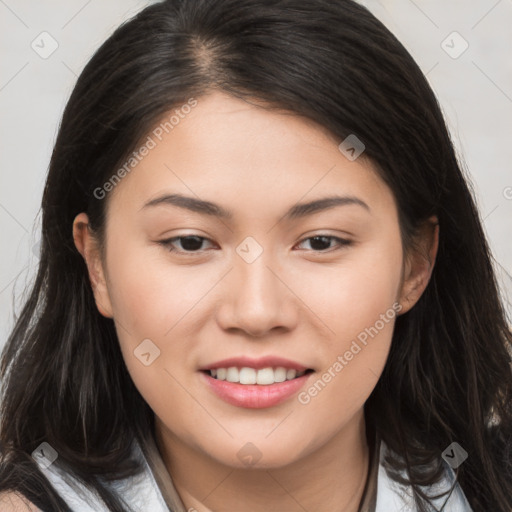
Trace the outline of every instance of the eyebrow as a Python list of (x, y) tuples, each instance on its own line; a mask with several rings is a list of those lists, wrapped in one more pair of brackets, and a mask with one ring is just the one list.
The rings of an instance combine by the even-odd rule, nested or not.
[[(231, 220), (234, 216), (232, 212), (217, 204), (212, 202), (180, 194), (165, 194), (157, 197), (145, 203), (141, 210), (146, 208), (164, 205), (170, 205), (179, 207), (199, 214), (211, 216), (222, 219)], [(318, 199), (305, 203), (299, 203), (294, 205), (287, 211), (283, 217), (284, 220), (289, 221), (304, 217), (339, 206), (354, 205), (360, 206), (370, 212), (370, 207), (362, 200), (354, 196), (344, 196), (335, 195)]]

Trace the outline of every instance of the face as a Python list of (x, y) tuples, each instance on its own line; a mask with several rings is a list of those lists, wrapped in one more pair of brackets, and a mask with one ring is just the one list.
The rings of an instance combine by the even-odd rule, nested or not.
[(329, 442), (361, 412), (384, 367), (390, 347), (395, 318), (412, 306), (429, 278), (423, 266), (404, 261), (397, 210), (392, 192), (363, 157), (350, 161), (338, 148), (339, 141), (313, 122), (289, 113), (265, 110), (218, 92), (197, 99), (197, 104), (168, 131), (156, 128), (144, 141), (149, 150), (108, 194), (105, 259), (97, 259), (92, 238), (79, 234), (79, 220), (86, 221), (85, 213), (75, 221), (75, 241), (88, 263), (98, 308), (102, 314), (114, 318), (122, 353), (133, 381), (170, 437), (229, 466), (242, 466), (247, 455), (269, 467), (279, 467), (300, 459)]

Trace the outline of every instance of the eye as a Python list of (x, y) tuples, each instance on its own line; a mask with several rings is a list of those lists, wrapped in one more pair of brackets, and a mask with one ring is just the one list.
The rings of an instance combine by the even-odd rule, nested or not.
[(329, 246), (331, 241), (335, 241), (338, 245), (338, 249), (342, 248), (342, 247), (351, 245), (352, 241), (333, 236), (327, 235), (314, 235), (316, 236), (306, 238), (302, 241), (301, 241), (299, 245), (303, 243), (309, 241), (313, 241), (309, 244), (315, 249), (314, 252), (323, 252), (330, 248)]
[[(204, 241), (212, 242), (207, 238), (195, 235), (188, 235), (186, 236), (180, 236), (160, 241), (158, 243), (166, 248), (168, 251), (178, 253), (188, 254), (201, 253), (205, 251), (201, 248)], [(346, 239), (342, 239), (338, 237), (327, 235), (314, 235), (316, 236), (306, 238), (301, 241), (299, 245), (309, 241), (314, 252), (324, 252), (333, 247), (330, 247), (330, 242), (334, 241), (338, 244), (338, 248), (349, 246), (352, 242)], [(175, 246), (179, 240), (182, 247), (177, 249)]]
[[(195, 235), (189, 235), (185, 236), (180, 236), (157, 242), (171, 252), (190, 254), (199, 253), (203, 252), (201, 248), (203, 241), (209, 241), (207, 238)], [(173, 246), (176, 244), (176, 241), (181, 241), (182, 249), (177, 249)]]

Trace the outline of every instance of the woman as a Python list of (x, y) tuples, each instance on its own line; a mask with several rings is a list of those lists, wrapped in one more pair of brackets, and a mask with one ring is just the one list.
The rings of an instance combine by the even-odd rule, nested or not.
[(23, 505), (47, 511), (91, 510), (256, 511), (510, 511), (512, 506), (510, 330), (506, 322), (479, 216), (453, 149), (439, 106), (420, 69), (397, 39), (363, 7), (352, 1), (170, 0), (147, 8), (121, 27), (102, 45), (82, 72), (64, 112), (43, 197), (43, 234), (39, 272), (33, 289), (3, 352), (2, 457), (0, 484), (7, 511)]

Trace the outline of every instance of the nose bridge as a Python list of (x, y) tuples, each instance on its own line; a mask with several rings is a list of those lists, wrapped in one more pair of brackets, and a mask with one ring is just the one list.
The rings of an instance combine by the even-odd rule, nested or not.
[(254, 312), (260, 309), (263, 314), (263, 309), (272, 308), (274, 304), (278, 302), (279, 295), (282, 294), (282, 285), (271, 270), (275, 265), (275, 258), (272, 258), (271, 250), (263, 250), (255, 256), (256, 247), (249, 247), (250, 259), (239, 255), (235, 264), (236, 278), (240, 280), (239, 283), (237, 296), (242, 301), (249, 301)]
[(290, 299), (290, 292), (279, 277), (278, 261), (273, 250), (265, 248), (253, 239), (245, 239), (237, 248), (233, 264), (234, 268), (229, 280), (233, 288), (232, 292), (226, 295), (230, 297), (229, 304), (223, 304), (224, 311), (229, 312), (223, 318), (224, 327), (236, 327), (254, 335), (260, 335), (277, 326), (290, 325), (294, 318), (292, 305)]

